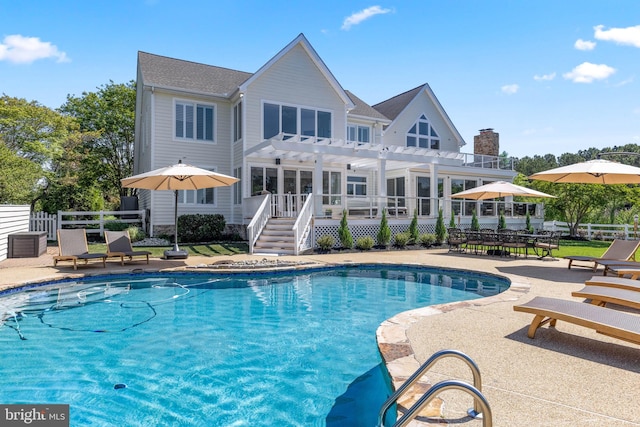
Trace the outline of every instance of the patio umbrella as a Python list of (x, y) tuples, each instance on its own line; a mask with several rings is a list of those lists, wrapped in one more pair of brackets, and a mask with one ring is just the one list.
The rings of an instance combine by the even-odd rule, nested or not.
[(556, 197), (551, 195), (531, 189), (511, 183), (503, 181), (498, 181), (487, 184), (467, 190), (451, 195), (452, 198), (460, 198), (477, 200), (481, 200), (497, 198), (509, 196), (542, 197)]
[(560, 183), (581, 183), (604, 184), (636, 184), (640, 183), (640, 168), (616, 162), (600, 159), (597, 159), (552, 169), (534, 174), (528, 177), (532, 179)]
[(187, 258), (187, 252), (179, 249), (177, 240), (178, 238), (178, 217), (177, 213), (178, 203), (178, 190), (195, 190), (225, 186), (229, 186), (240, 180), (237, 178), (217, 173), (190, 165), (183, 164), (181, 160), (176, 165), (169, 166), (126, 178), (121, 179), (122, 187), (155, 190), (173, 190), (175, 194), (175, 204), (174, 208), (175, 226), (174, 247), (172, 251), (165, 251), (165, 258)]

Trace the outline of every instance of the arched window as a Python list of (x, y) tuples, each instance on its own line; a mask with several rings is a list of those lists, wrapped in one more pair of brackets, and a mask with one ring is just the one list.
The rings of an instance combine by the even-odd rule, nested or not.
[(423, 113), (406, 134), (406, 147), (415, 147), (435, 149), (440, 149), (440, 139), (437, 133)]

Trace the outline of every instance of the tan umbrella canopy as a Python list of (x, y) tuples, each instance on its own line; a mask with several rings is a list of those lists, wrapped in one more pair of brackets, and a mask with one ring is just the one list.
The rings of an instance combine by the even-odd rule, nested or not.
[(184, 164), (180, 160), (178, 164), (154, 170), (141, 174), (121, 179), (122, 187), (155, 190), (174, 190), (175, 196), (175, 204), (174, 208), (175, 226), (174, 247), (172, 251), (165, 251), (165, 258), (187, 258), (187, 252), (179, 249), (177, 241), (178, 231), (178, 218), (177, 211), (179, 190), (195, 190), (225, 186), (229, 186), (240, 180), (237, 178), (217, 173), (190, 165)]
[(603, 184), (636, 184), (640, 183), (640, 168), (616, 162), (600, 159), (597, 159), (552, 169), (534, 174), (528, 177), (532, 179), (560, 183), (580, 183)]
[(466, 199), (481, 200), (497, 198), (509, 196), (542, 197), (556, 197), (551, 195), (531, 189), (511, 183), (503, 181), (497, 181), (467, 190), (451, 195), (452, 198), (461, 198)]

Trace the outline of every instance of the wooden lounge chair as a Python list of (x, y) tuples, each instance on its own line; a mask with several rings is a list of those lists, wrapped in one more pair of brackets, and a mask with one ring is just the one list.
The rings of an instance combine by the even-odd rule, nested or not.
[(595, 286), (589, 285), (580, 290), (572, 292), (572, 296), (586, 298), (590, 300), (592, 304), (604, 307), (607, 303), (611, 303), (633, 308), (640, 309), (640, 291), (602, 286)]
[(528, 338), (534, 338), (536, 330), (548, 322), (550, 327), (555, 327), (557, 320), (561, 320), (567, 322), (593, 329), (598, 332), (615, 338), (640, 344), (640, 317), (633, 314), (581, 302), (539, 296), (524, 304), (513, 307), (515, 311), (531, 313), (535, 316), (528, 330)]
[(638, 265), (629, 267), (629, 266), (620, 265), (616, 265), (608, 266), (607, 271), (615, 275), (620, 278), (626, 277), (635, 280), (640, 279), (640, 262)]
[(632, 270), (635, 269), (640, 269), (640, 262), (633, 261), (611, 260), (599, 260), (596, 265), (600, 265), (604, 267), (603, 274), (605, 276), (616, 271), (616, 272), (622, 269)]
[(616, 261), (626, 261), (631, 260), (635, 261), (635, 254), (640, 246), (640, 240), (627, 240), (615, 239), (601, 257), (578, 256), (578, 255), (564, 257), (569, 260), (568, 267), (570, 270), (574, 261), (593, 262), (594, 264), (589, 266), (579, 265), (575, 265), (581, 267), (592, 268), (594, 273), (601, 261), (611, 260)]
[(600, 286), (609, 287), (632, 290), (633, 291), (640, 291), (640, 280), (609, 276), (604, 277), (602, 276), (594, 276), (585, 282), (585, 285), (590, 286)]
[(101, 259), (104, 267), (106, 267), (106, 262), (107, 254), (103, 253), (89, 253), (86, 234), (86, 229), (57, 229), (57, 238), (59, 254), (53, 257), (55, 267), (59, 261), (72, 261), (74, 270), (77, 270), (77, 260), (83, 260), (86, 265), (90, 259)]
[(140, 256), (146, 257), (146, 263), (149, 264), (149, 255), (152, 253), (148, 251), (135, 251), (132, 246), (130, 236), (128, 231), (105, 231), (105, 239), (107, 246), (107, 257), (121, 257), (121, 264), (124, 265), (124, 257), (128, 257), (129, 261), (133, 260), (133, 257)]

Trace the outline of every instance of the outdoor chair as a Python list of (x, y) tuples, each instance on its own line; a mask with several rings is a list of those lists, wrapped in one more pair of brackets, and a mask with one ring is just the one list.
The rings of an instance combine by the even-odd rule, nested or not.
[(465, 236), (463, 232), (458, 228), (448, 228), (448, 235), (447, 240), (449, 247), (449, 252), (461, 252), (464, 250), (464, 246), (463, 246), (466, 242)]
[(594, 276), (585, 282), (585, 286), (592, 286), (611, 287), (631, 290), (636, 292), (640, 291), (640, 280), (618, 277)]
[(502, 255), (502, 243), (499, 238), (499, 235), (492, 229), (480, 229), (481, 243), (482, 246), (487, 249), (487, 254), (492, 255)]
[(465, 237), (465, 249), (470, 252), (472, 249), (475, 255), (480, 247), (482, 243), (481, 237), (479, 231), (468, 228), (464, 231)]
[(516, 231), (514, 230), (502, 230), (498, 233), (501, 235), (502, 244), (503, 248), (507, 251), (510, 256), (512, 250), (517, 258), (521, 252), (527, 259), (527, 240)]
[(54, 267), (61, 261), (72, 261), (74, 270), (77, 270), (77, 260), (83, 260), (86, 265), (90, 259), (101, 259), (104, 268), (106, 264), (107, 253), (89, 253), (86, 233), (86, 229), (57, 229), (57, 238), (59, 254), (53, 257)]
[(105, 231), (105, 239), (107, 246), (107, 257), (121, 257), (121, 264), (124, 265), (124, 257), (128, 257), (130, 262), (136, 256), (146, 257), (146, 263), (149, 264), (149, 255), (152, 253), (148, 251), (135, 251), (132, 246), (130, 236), (128, 230), (122, 231)]
[(542, 231), (541, 236), (536, 238), (534, 245), (534, 249), (538, 255), (539, 250), (539, 259), (543, 259), (547, 257), (554, 259), (553, 255), (553, 251), (559, 249), (560, 244), (559, 243), (560, 234), (556, 232), (546, 231)]
[(627, 261), (631, 260), (635, 261), (635, 254), (640, 246), (640, 240), (627, 240), (615, 239), (601, 257), (578, 256), (578, 255), (565, 257), (568, 261), (568, 268), (571, 269), (574, 261), (593, 262), (593, 265), (587, 266), (576, 264), (576, 266), (591, 268), (595, 272), (599, 264), (604, 264), (600, 261), (612, 260), (610, 261)]
[(640, 325), (637, 315), (591, 304), (580, 302), (539, 296), (524, 304), (513, 307), (515, 311), (531, 313), (535, 315), (527, 334), (529, 338), (534, 338), (537, 329), (548, 323), (550, 327), (555, 327), (557, 320), (560, 320), (593, 329), (600, 333), (616, 338), (640, 344)]
[(606, 286), (587, 285), (581, 290), (572, 292), (572, 296), (585, 298), (590, 300), (591, 304), (604, 307), (609, 303), (615, 304), (626, 307), (630, 307), (636, 309), (640, 309), (640, 293), (636, 290), (617, 288)]

